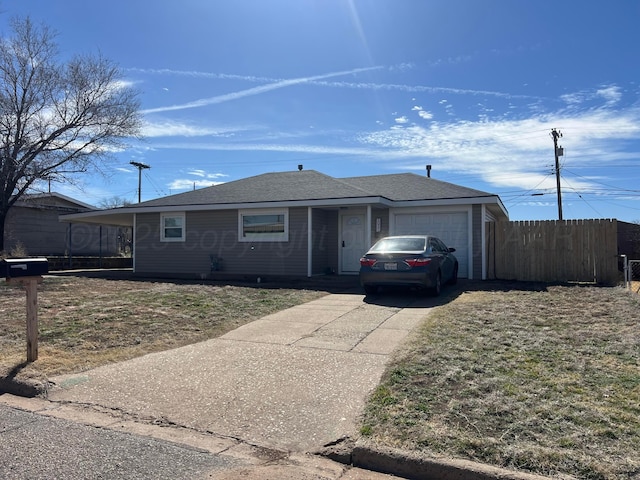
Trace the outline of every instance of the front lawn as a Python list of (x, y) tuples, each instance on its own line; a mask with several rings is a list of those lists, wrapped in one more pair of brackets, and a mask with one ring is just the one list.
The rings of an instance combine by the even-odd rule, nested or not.
[(25, 292), (19, 287), (9, 286), (0, 280), (0, 377), (18, 371), (17, 379), (35, 378), (41, 380), (53, 375), (77, 372), (98, 366), (217, 337), (244, 324), (271, 313), (321, 297), (328, 292), (304, 289), (246, 285), (223, 285), (162, 281), (146, 281), (114, 280), (68, 276), (48, 276), (38, 287), (39, 333), (39, 357), (36, 362), (26, 365), (26, 333)]
[(461, 294), (455, 300), (433, 312), (415, 334), (408, 348), (400, 353), (388, 368), (381, 384), (371, 397), (362, 423), (362, 433), (380, 445), (466, 459), (560, 478), (609, 479), (637, 478), (640, 470), (640, 297), (623, 289), (576, 286), (549, 286), (485, 283)]

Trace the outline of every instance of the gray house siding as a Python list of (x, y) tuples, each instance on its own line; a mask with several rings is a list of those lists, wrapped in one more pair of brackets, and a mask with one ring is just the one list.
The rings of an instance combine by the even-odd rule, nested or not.
[[(5, 247), (8, 252), (14, 249), (25, 249), (27, 255), (63, 255), (68, 252), (68, 225), (58, 222), (58, 211), (50, 209), (27, 208), (14, 206), (9, 211), (5, 227)], [(97, 227), (91, 227), (93, 231)]]
[[(152, 274), (174, 271), (179, 274), (200, 272), (205, 273), (209, 270), (208, 261), (201, 251), (195, 252), (193, 248), (186, 248), (186, 242), (160, 242), (160, 213), (154, 213), (137, 215), (136, 219), (135, 234), (134, 264), (137, 273)], [(193, 229), (192, 216), (187, 216), (187, 226)]]
[(25, 250), (27, 255), (36, 256), (95, 255), (116, 255), (120, 253), (122, 244), (121, 237), (123, 233), (121, 227), (63, 223), (59, 221), (59, 215), (79, 210), (64, 206), (50, 205), (14, 206), (9, 210), (5, 226), (5, 249), (9, 252), (17, 248)]
[(186, 277), (203, 278), (211, 274), (211, 255), (220, 259), (220, 272), (225, 274), (263, 276), (273, 275), (286, 276), (307, 276), (307, 208), (289, 208), (289, 242), (238, 242), (238, 210), (227, 210), (186, 212), (185, 220), (186, 230), (186, 240), (182, 242), (161, 242), (160, 237), (160, 213), (138, 214), (136, 220), (136, 235), (135, 268), (137, 274), (151, 274), (160, 276), (165, 272), (172, 272)]

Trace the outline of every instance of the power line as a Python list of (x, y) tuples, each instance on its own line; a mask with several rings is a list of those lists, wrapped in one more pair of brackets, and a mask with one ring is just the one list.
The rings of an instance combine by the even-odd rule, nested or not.
[(593, 210), (596, 214), (601, 215), (601, 213), (593, 207), (590, 203), (586, 201), (582, 195), (574, 188), (570, 185), (566, 179), (565, 180), (566, 185), (573, 190), (575, 194), (577, 194), (580, 199)]
[(597, 181), (587, 177), (585, 177), (574, 172), (570, 170), (567, 170), (568, 172), (577, 177), (583, 178), (589, 181), (589, 182), (597, 184), (617, 190), (625, 192), (631, 192), (633, 193), (640, 192), (640, 190), (632, 189), (627, 189), (618, 187), (602, 182)]
[(166, 191), (162, 189), (162, 187), (157, 184), (150, 175), (145, 172), (145, 178), (150, 182), (154, 189), (157, 195), (162, 196), (167, 195)]

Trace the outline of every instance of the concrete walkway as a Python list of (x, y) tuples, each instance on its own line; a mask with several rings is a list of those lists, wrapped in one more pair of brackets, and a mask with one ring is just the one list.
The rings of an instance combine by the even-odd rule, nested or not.
[(390, 354), (429, 312), (433, 299), (387, 296), (384, 304), (366, 303), (363, 294), (334, 294), (260, 319), (216, 339), (99, 368), (80, 374), (51, 378), (55, 385), (49, 392), (49, 400), (56, 403), (87, 405), (117, 413), (134, 420), (161, 425), (179, 426), (256, 446), (290, 452), (310, 452), (347, 436), (358, 436), (357, 419), (363, 408), (366, 397), (378, 383)]

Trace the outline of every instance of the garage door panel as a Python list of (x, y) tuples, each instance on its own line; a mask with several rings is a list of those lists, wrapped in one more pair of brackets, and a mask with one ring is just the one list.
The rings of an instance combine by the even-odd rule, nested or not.
[[(397, 232), (411, 230), (413, 229), (414, 221), (414, 216), (410, 215), (396, 215), (395, 220), (395, 228)], [(399, 235), (403, 233), (397, 233)]]
[(448, 247), (452, 247), (456, 249), (455, 254), (459, 263), (459, 276), (464, 278), (468, 277), (469, 268), (468, 259), (468, 241), (469, 237), (468, 224), (468, 214), (465, 212), (457, 212), (453, 213), (447, 213), (395, 214), (395, 235), (401, 235), (418, 234), (433, 235), (441, 239)]

